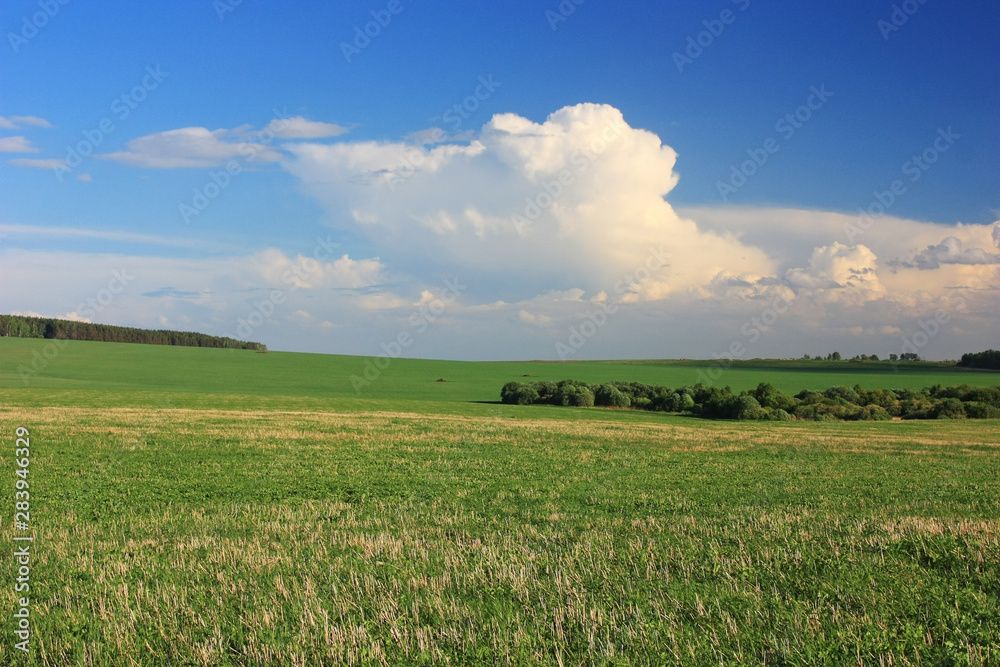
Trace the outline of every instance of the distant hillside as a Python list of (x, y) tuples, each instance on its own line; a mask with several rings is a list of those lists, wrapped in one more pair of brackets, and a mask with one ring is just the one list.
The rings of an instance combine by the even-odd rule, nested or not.
[(9, 315), (0, 315), (0, 336), (26, 338), (38, 338), (114, 342), (193, 347), (243, 349), (267, 352), (267, 346), (261, 343), (242, 341), (227, 337), (212, 336), (194, 332), (183, 332), (168, 330), (151, 330), (81, 322), (50, 318), (43, 318)]

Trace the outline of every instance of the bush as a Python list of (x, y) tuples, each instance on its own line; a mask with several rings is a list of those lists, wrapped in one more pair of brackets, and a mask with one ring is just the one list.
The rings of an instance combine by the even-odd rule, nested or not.
[(631, 404), (631, 399), (611, 383), (606, 383), (598, 387), (594, 392), (595, 404), (599, 406), (618, 407), (629, 407)]
[(536, 381), (531, 385), (539, 395), (539, 401), (546, 403), (553, 403), (555, 395), (558, 390), (558, 386), (555, 382), (547, 381)]
[(767, 418), (767, 413), (761, 406), (754, 396), (747, 394), (742, 394), (737, 397), (733, 407), (732, 417), (738, 420), (758, 420)]
[(540, 398), (538, 392), (533, 386), (518, 382), (510, 382), (505, 384), (501, 391), (501, 402), (505, 404), (528, 405), (537, 402)]
[(774, 421), (791, 421), (795, 419), (791, 414), (780, 408), (774, 410), (768, 414), (768, 419)]
[(817, 404), (823, 401), (824, 395), (820, 392), (804, 390), (795, 395), (796, 399), (805, 405), (810, 405)]
[[(733, 395), (731, 390), (728, 386), (723, 389), (711, 388), (707, 394), (702, 391), (702, 395), (706, 398), (701, 402), (700, 414), (708, 418), (725, 419), (731, 419), (735, 418), (737, 406), (737, 397)], [(699, 403), (697, 394), (695, 398), (696, 404)]]
[(825, 397), (836, 400), (841, 399), (848, 403), (858, 405), (861, 400), (858, 394), (855, 390), (845, 386), (833, 386), (824, 392)]
[(970, 418), (979, 419), (993, 419), (1000, 418), (1000, 408), (994, 406), (989, 404), (978, 402), (968, 402), (964, 404), (966, 416)]
[(664, 386), (625, 382), (610, 382), (593, 386), (572, 379), (558, 382), (538, 381), (527, 384), (515, 381), (506, 383), (501, 391), (502, 403), (524, 405), (543, 403), (579, 407), (601, 406), (624, 407), (663, 412), (688, 413), (711, 419), (761, 420), (785, 421), (794, 419), (826, 421), (847, 420), (884, 421), (898, 416), (907, 419), (960, 418), (1000, 418), (1000, 387), (975, 387), (967, 385), (948, 387), (937, 385), (918, 391), (907, 389), (865, 389), (860, 386), (834, 386), (822, 393), (804, 390), (792, 397), (779, 391), (770, 383), (761, 383), (752, 391), (734, 394), (730, 387), (712, 387), (700, 383), (674, 390)]
[(958, 419), (966, 417), (964, 404), (958, 398), (946, 398), (934, 408), (933, 413), (935, 418), (942, 419)]
[(673, 401), (673, 411), (678, 412), (682, 412), (691, 411), (695, 406), (695, 402), (692, 396), (686, 392), (684, 393), (679, 393), (672, 395), (676, 398)]
[(593, 407), (595, 404), (595, 397), (593, 392), (587, 387), (580, 387), (573, 397), (571, 405), (578, 407)]
[(776, 409), (780, 408), (786, 411), (790, 409), (794, 409), (795, 401), (792, 397), (777, 390), (774, 386), (769, 383), (760, 383), (755, 390), (749, 393), (758, 401), (760, 407)]
[(871, 421), (884, 421), (891, 420), (892, 417), (886, 409), (878, 405), (870, 404), (860, 409), (862, 410), (855, 415), (856, 420)]

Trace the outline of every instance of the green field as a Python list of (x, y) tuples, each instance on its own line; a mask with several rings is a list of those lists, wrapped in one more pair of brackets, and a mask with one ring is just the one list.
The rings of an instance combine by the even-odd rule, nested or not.
[[(0, 457), (10, 516), (13, 512), (15, 427), (31, 430), (31, 652), (27, 660), (13, 649), (14, 562), (3, 559), (4, 628), (0, 664), (77, 665), (412, 664), (691, 665), (987, 665), (1000, 663), (1000, 426), (997, 420), (821, 423), (719, 422), (626, 410), (498, 405), (500, 386), (528, 375), (538, 379), (631, 380), (675, 386), (697, 382), (693, 362), (473, 363), (394, 360), (361, 393), (354, 392), (349, 377), (365, 373), (364, 358), (70, 342), (25, 382), (18, 373), (49, 341), (0, 339)], [(770, 364), (728, 368), (717, 381), (741, 390), (765, 380), (788, 392), (857, 383), (867, 387), (917, 388), (934, 384), (1000, 384), (1000, 375), (926, 366)], [(5, 550), (15, 548), (8, 517)]]
[[(473, 414), (488, 414), (474, 402), (497, 402), (502, 384), (530, 375), (534, 379), (559, 380), (571, 378), (592, 383), (621, 380), (678, 387), (704, 381), (742, 391), (768, 381), (787, 393), (861, 383), (867, 388), (921, 388), (936, 384), (1000, 385), (1000, 373), (977, 371), (936, 364), (911, 364), (827, 362), (742, 362), (727, 368), (691, 361), (565, 362), (466, 362), (371, 358), (275, 352), (264, 354), (245, 351), (67, 341), (53, 342), (40, 339), (0, 338), (0, 388), (27, 389), (19, 395), (42, 397), (42, 406), (65, 399), (72, 406), (79, 394), (37, 390), (89, 390), (102, 405), (134, 406), (142, 392), (156, 392), (158, 401), (169, 400), (184, 406), (203, 405), (205, 395), (240, 395), (248, 407), (312, 405), (400, 408), (402, 402), (449, 403), (421, 408)], [(18, 368), (31, 368), (37, 354), (45, 360), (36, 373), (19, 374)], [(52, 359), (44, 359), (45, 348), (56, 351)], [(368, 382), (356, 389), (352, 376)], [(320, 399), (317, 404), (302, 399)], [(376, 360), (386, 368), (375, 368)]]

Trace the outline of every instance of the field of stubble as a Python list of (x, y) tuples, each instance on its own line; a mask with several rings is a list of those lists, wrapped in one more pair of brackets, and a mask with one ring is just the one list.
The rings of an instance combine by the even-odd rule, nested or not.
[[(1000, 658), (1000, 426), (994, 422), (842, 424), (717, 423), (672, 417), (627, 421), (602, 410), (507, 408), (493, 416), (161, 409), (38, 407), (0, 409), (4, 477), (13, 490), (12, 435), (16, 425), (31, 429), (33, 663), (50, 665), (445, 664), (796, 664), (995, 664)], [(13, 663), (10, 632), (0, 647), (0, 663)], [(13, 585), (3, 588), (4, 607), (14, 608)], [(12, 559), (4, 559), (4, 581), (14, 579)]]

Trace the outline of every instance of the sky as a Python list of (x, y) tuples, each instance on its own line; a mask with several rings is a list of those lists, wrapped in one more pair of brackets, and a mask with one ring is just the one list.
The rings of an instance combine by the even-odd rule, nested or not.
[(767, 3), (757, 0), (610, 3), (594, 0), (515, 2), (380, 0), (347, 3), (222, 0), (83, 3), (70, 0), (9, 0), (0, 10), (0, 311), (129, 326), (194, 331), (262, 342), (273, 350), (471, 360), (790, 357), (914, 352), (927, 359), (951, 359), (1000, 344), (1000, 5), (969, 0), (847, 1), (835, 3)]

